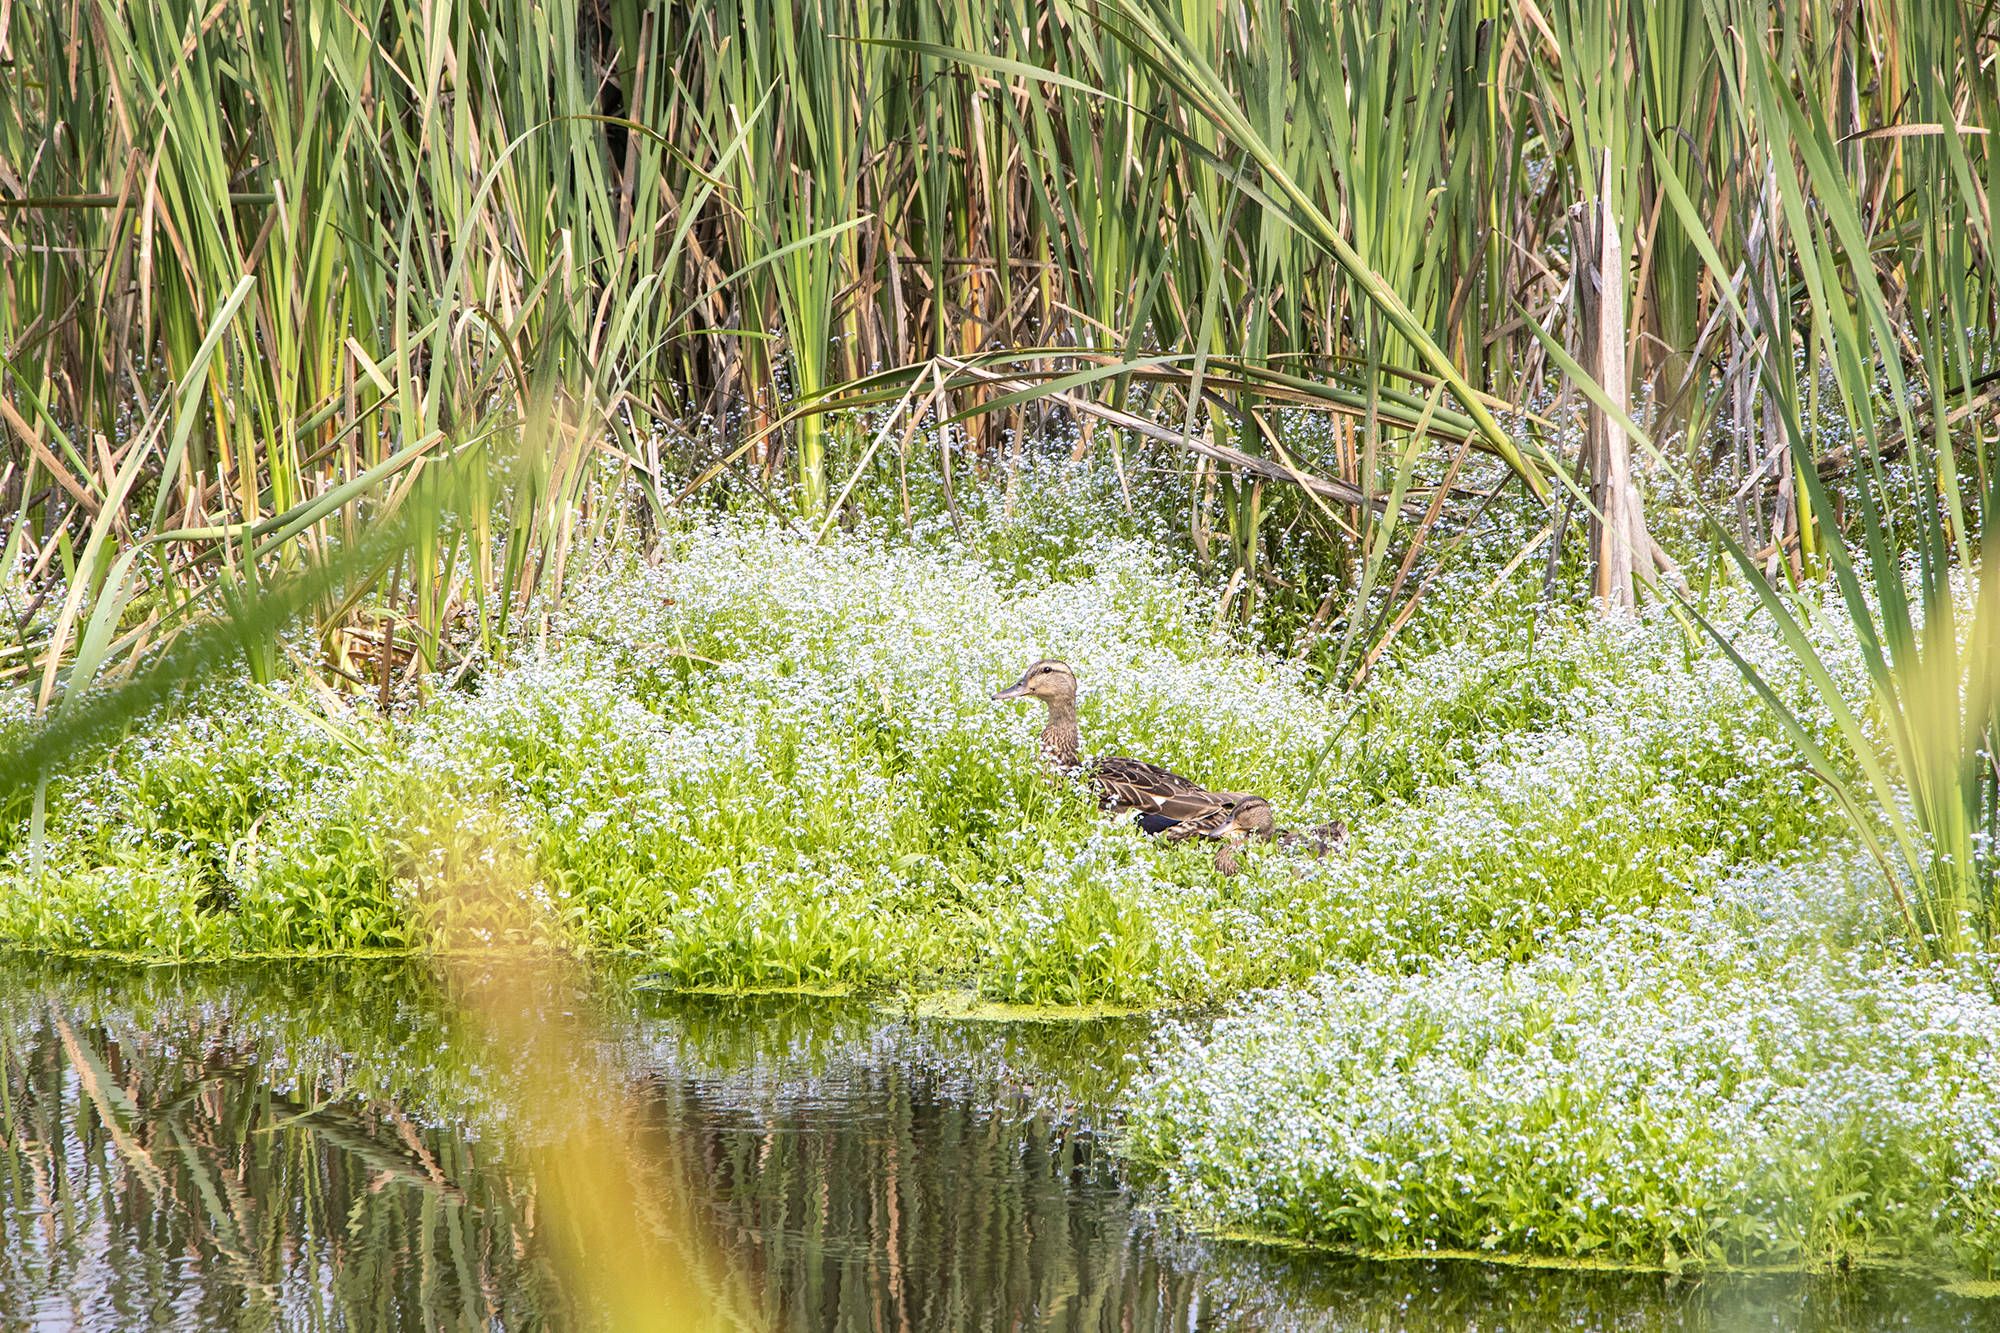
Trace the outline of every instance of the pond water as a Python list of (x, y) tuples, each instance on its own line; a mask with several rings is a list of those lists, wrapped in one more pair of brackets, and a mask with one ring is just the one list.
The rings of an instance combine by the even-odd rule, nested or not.
[[(935, 1019), (842, 999), (662, 995), (621, 983), (389, 961), (147, 969), (0, 959), (0, 1329), (523, 1329), (635, 1323), (607, 1312), (601, 1293), (627, 1284), (664, 1311), (651, 1326), (808, 1330), (1775, 1329), (2000, 1328), (2000, 1302), (1958, 1298), (1910, 1278), (1704, 1278), (1525, 1269), (1458, 1261), (1380, 1262), (1201, 1238), (1147, 1207), (1144, 1185), (1116, 1155), (1115, 1101), (1149, 1030), (1145, 1019), (1052, 1023)], [(561, 1023), (533, 1030), (494, 1016), (502, 1011)]]

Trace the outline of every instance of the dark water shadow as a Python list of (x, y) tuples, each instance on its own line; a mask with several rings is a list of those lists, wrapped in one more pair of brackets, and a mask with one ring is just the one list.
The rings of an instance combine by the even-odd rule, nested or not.
[[(660, 996), (608, 984), (544, 1000), (580, 1009), (658, 1151), (642, 1184), (706, 1223), (748, 1280), (764, 1326), (786, 1330), (1076, 1330), (1080, 1333), (1321, 1329), (1987, 1329), (2000, 1327), (2000, 1304), (1944, 1296), (1927, 1283), (1870, 1277), (1669, 1280), (1656, 1276), (1513, 1269), (1460, 1261), (1379, 1263), (1199, 1238), (1149, 1209), (1115, 1150), (1117, 1104), (1149, 1029), (1143, 1018), (1046, 1025), (909, 1018), (846, 1000)], [(497, 1094), (520, 1070), (468, 1027), (448, 981), (418, 963), (354, 961), (144, 969), (0, 958), (0, 1327), (11, 1329), (558, 1329), (590, 1325), (556, 1274), (546, 1214), (519, 1152), (541, 1127)]]

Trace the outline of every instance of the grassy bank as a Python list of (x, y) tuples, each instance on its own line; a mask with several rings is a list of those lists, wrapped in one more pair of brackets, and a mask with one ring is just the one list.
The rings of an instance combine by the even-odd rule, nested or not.
[[(1616, 631), (1552, 612), (1533, 631), (1445, 617), (1415, 631), (1409, 663), (1360, 696), (1327, 695), (1297, 666), (1216, 628), (1212, 598), (1140, 541), (1075, 541), (1062, 519), (1084, 477), (1060, 474), (954, 544), (855, 536), (814, 547), (762, 522), (722, 521), (671, 537), (656, 562), (615, 562), (569, 598), (543, 651), (463, 681), (389, 721), (298, 687), (218, 686), (147, 724), (51, 789), (51, 865), (31, 879), (21, 809), (9, 820), (0, 932), (22, 947), (180, 957), (412, 948), (439, 932), (471, 942), (525, 929), (600, 949), (637, 951), (680, 985), (973, 986), (995, 1000), (1128, 1004), (1203, 999), (1310, 976), (1333, 960), (1411, 960), (1440, 951), (1524, 959), (1552, 935), (1608, 912), (1682, 901), (1734, 865), (1803, 857), (1840, 840), (1839, 819), (1730, 666), (1664, 616)], [(1202, 849), (1169, 847), (1099, 819), (1081, 798), (1038, 777), (1032, 742), (1040, 717), (989, 695), (1044, 652), (1068, 656), (1083, 680), (1086, 745), (1156, 759), (1219, 785), (1267, 792), (1288, 824), (1343, 817), (1356, 827), (1350, 852), (1321, 863), (1255, 854), (1241, 879), (1222, 879)]]
[[(1984, 1274), (1994, 1265), (2000, 1015), (1965, 967), (1919, 966), (1886, 888), (1835, 801), (1728, 657), (1666, 610), (1620, 624), (1503, 589), (1472, 559), (1364, 692), (1329, 691), (1298, 661), (1263, 649), (1265, 626), (1218, 628), (1214, 590), (1176, 568), (1157, 540), (1077, 523), (1116, 481), (1057, 466), (917, 531), (865, 530), (812, 545), (774, 521), (724, 518), (664, 536), (652, 559), (610, 552), (556, 613), (548, 637), (393, 710), (295, 685), (217, 682), (146, 719), (50, 787), (50, 863), (29, 874), (24, 797), (0, 833), (0, 939), (17, 948), (166, 960), (375, 951), (541, 939), (619, 959), (670, 987), (810, 987), (913, 995), (942, 988), (1037, 1006), (1225, 1002), (1224, 1016), (1169, 1031), (1132, 1100), (1129, 1147), (1159, 1166), (1168, 1198), (1204, 1223), (1380, 1252), (1467, 1250), (1647, 1265), (1825, 1263), (1894, 1256)], [(1203, 849), (1168, 847), (1098, 813), (1036, 771), (1037, 714), (989, 695), (1043, 653), (1066, 655), (1083, 681), (1086, 742), (1271, 795), (1284, 822), (1350, 821), (1347, 851), (1323, 861), (1252, 850), (1241, 877), (1222, 878)], [(1703, 604), (1824, 744), (1832, 728), (1819, 695), (1746, 594), (1719, 589)], [(1866, 667), (1842, 619), (1818, 615), (1812, 642), (1850, 701), (1866, 699)]]
[(1170, 1034), (1135, 1102), (1134, 1149), (1162, 1163), (1172, 1198), (1209, 1223), (1374, 1251), (1542, 1255), (1658, 1267), (1903, 1262), (1991, 1276), (2000, 1266), (2000, 1006), (1975, 974), (1916, 967), (1901, 949), (1874, 947), (1888, 921), (1881, 896), (1821, 864), (1738, 876), (1689, 906), (1618, 914), (1558, 939), (1525, 963), (1443, 956), (1405, 973), (1368, 965), (1331, 972), (1303, 990), (1251, 999), (1212, 1027)]

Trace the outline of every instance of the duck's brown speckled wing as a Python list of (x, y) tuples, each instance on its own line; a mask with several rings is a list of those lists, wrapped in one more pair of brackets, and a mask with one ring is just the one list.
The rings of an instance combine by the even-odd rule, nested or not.
[[(1263, 832), (1268, 828), (1268, 803), (1249, 793), (1209, 791), (1180, 775), (1159, 766), (1121, 756), (1107, 756), (1094, 761), (1085, 772), (1105, 808), (1115, 811), (1137, 811), (1147, 832), (1166, 832), (1176, 840), (1197, 836), (1239, 839), (1252, 831)], [(1261, 808), (1261, 825), (1255, 815), (1239, 826), (1238, 811)]]
[(1083, 775), (1098, 793), (1102, 806), (1110, 811), (1138, 811), (1142, 828), (1154, 833), (1165, 832), (1172, 841), (1201, 837), (1238, 841), (1247, 836), (1271, 836), (1271, 820), (1268, 802), (1252, 793), (1211, 791), (1170, 770), (1124, 756), (1104, 756), (1084, 766)]
[(1084, 776), (1098, 792), (1102, 803), (1106, 809), (1167, 813), (1162, 804), (1178, 797), (1193, 796), (1212, 801), (1212, 794), (1185, 777), (1157, 765), (1121, 756), (1104, 756), (1088, 763)]

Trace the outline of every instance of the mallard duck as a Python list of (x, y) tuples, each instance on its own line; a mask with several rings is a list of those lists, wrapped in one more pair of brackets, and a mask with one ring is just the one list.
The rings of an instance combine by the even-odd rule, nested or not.
[(1039, 742), (1044, 764), (1062, 776), (1081, 779), (1094, 789), (1106, 810), (1136, 812), (1140, 827), (1151, 834), (1189, 829), (1177, 836), (1218, 836), (1208, 829), (1219, 829), (1230, 823), (1238, 806), (1251, 798), (1248, 793), (1210, 791), (1189, 779), (1163, 767), (1125, 756), (1102, 756), (1086, 760), (1080, 756), (1075, 674), (1069, 664), (1048, 658), (1032, 664), (1016, 683), (995, 693), (998, 702), (1034, 696), (1047, 705), (1047, 719)]

